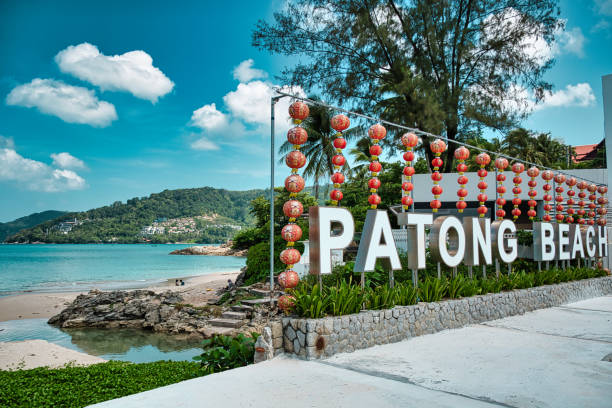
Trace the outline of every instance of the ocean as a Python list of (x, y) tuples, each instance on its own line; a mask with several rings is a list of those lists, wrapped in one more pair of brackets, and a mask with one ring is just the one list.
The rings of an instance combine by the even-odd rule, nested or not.
[(237, 257), (168, 255), (171, 251), (191, 245), (159, 244), (160, 245), (122, 244), (42, 244), (40, 245), (0, 245), (0, 296), (27, 291), (36, 292), (86, 291), (95, 288), (103, 290), (139, 288), (166, 281), (171, 278), (194, 276), (220, 272), (237, 271), (245, 265), (245, 258)]

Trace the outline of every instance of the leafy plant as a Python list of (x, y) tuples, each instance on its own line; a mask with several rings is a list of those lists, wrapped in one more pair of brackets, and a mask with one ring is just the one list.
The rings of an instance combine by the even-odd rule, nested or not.
[(419, 285), (418, 290), (420, 300), (426, 302), (436, 302), (441, 300), (446, 292), (447, 288), (447, 283), (446, 279), (440, 279), (428, 277)]
[(299, 316), (311, 318), (319, 318), (324, 317), (331, 301), (331, 298), (316, 284), (312, 286), (305, 284), (301, 284), (290, 292), (296, 298), (294, 310)]
[(361, 309), (363, 305), (365, 296), (360, 286), (354, 285), (343, 280), (338, 287), (329, 287), (327, 291), (329, 299), (329, 302), (327, 306), (327, 311), (334, 316), (338, 316), (355, 313), (358, 313)]
[(404, 283), (396, 283), (394, 288), (396, 295), (396, 304), (404, 306), (408, 305), (412, 305), (417, 303), (417, 290), (413, 287), (411, 283), (406, 282)]
[(463, 292), (465, 288), (466, 280), (460, 273), (457, 276), (449, 280), (447, 285), (446, 296), (450, 298), (458, 298), (464, 296)]
[(372, 310), (389, 309), (395, 307), (396, 295), (396, 291), (387, 285), (384, 285), (368, 290), (366, 297), (366, 308)]
[(194, 357), (194, 360), (201, 361), (201, 365), (206, 373), (213, 373), (244, 366), (253, 363), (255, 341), (258, 336), (258, 333), (252, 333), (252, 337), (248, 337), (241, 333), (235, 337), (220, 335), (216, 335), (209, 339), (203, 340), (202, 345), (204, 352), (199, 356)]

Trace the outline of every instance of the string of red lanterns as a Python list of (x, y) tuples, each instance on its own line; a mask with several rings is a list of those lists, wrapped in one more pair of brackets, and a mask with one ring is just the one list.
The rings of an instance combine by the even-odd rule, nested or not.
[(480, 193), (477, 197), (480, 206), (478, 207), (477, 212), (479, 213), (479, 217), (483, 218), (488, 210), (485, 204), (488, 198), (485, 192), (488, 186), (488, 185), (484, 180), (488, 173), (488, 172), (485, 168), (491, 161), (490, 156), (486, 153), (482, 152), (476, 157), (475, 162), (481, 167), (478, 171), (478, 175), (480, 179), (478, 186)]
[(499, 196), (496, 201), (497, 206), (496, 215), (496, 219), (500, 220), (504, 218), (505, 214), (505, 210), (503, 208), (507, 201), (502, 197), (506, 193), (506, 189), (503, 183), (506, 179), (504, 172), (507, 167), (508, 167), (509, 163), (507, 159), (503, 157), (499, 157), (495, 160), (494, 164), (497, 169), (499, 173), (497, 175), (496, 180), (498, 184), (497, 187), (497, 192)]
[(442, 187), (437, 184), (442, 180), (442, 175), (439, 171), (440, 167), (444, 164), (440, 156), (447, 148), (446, 143), (440, 139), (436, 139), (430, 143), (430, 150), (434, 153), (435, 157), (431, 161), (434, 171), (431, 176), (434, 185), (431, 190), (434, 198), (430, 203), (430, 207), (432, 208), (432, 212), (436, 213), (441, 206), (441, 202), (439, 198), (443, 191)]
[(455, 150), (454, 155), (459, 162), (457, 166), (457, 170), (459, 174), (457, 181), (460, 187), (457, 193), (459, 200), (456, 204), (459, 213), (462, 213), (465, 208), (467, 207), (467, 203), (464, 201), (466, 196), (468, 195), (468, 191), (465, 187), (468, 181), (468, 179), (464, 174), (468, 167), (464, 162), (470, 157), (470, 151), (466, 147), (462, 146)]
[(561, 174), (557, 174), (554, 179), (557, 184), (557, 186), (555, 190), (557, 194), (555, 198), (556, 202), (557, 202), (556, 209), (557, 212), (556, 217), (557, 222), (560, 223), (564, 220), (565, 216), (563, 214), (564, 209), (563, 202), (563, 198), (562, 194), (564, 190), (563, 185), (566, 179), (565, 175)]
[(416, 173), (412, 163), (414, 161), (415, 155), (412, 149), (417, 146), (419, 141), (418, 137), (413, 133), (407, 133), (401, 136), (401, 141), (404, 146), (406, 151), (403, 155), (405, 162), (405, 166), (403, 170), (403, 175), (407, 178), (402, 184), (402, 198), (401, 200), (404, 210), (408, 210), (413, 203), (412, 192), (414, 187), (412, 181), (412, 176)]
[(530, 220), (533, 221), (536, 215), (535, 207), (537, 206), (537, 202), (534, 200), (538, 192), (534, 189), (537, 185), (536, 177), (539, 175), (540, 171), (537, 167), (533, 166), (527, 170), (527, 174), (530, 178), (529, 183), (528, 181), (529, 190), (528, 194), (530, 198), (528, 202), (529, 209), (527, 213)]
[(513, 219), (515, 222), (521, 214), (519, 207), (522, 201), (519, 197), (522, 191), (520, 185), (522, 182), (520, 175), (524, 170), (524, 165), (519, 162), (513, 164), (512, 171), (515, 175), (513, 179), (514, 186), (513, 190), (514, 197), (512, 201), (514, 207), (512, 211)]
[[(376, 177), (382, 169), (382, 164), (378, 161), (378, 157), (382, 152), (382, 148), (377, 144), (385, 137), (387, 132), (385, 127), (379, 124), (376, 124), (369, 127), (368, 134), (372, 142), (370, 147), (371, 161), (369, 167), (372, 178), (368, 181), (368, 185), (371, 194), (368, 198), (368, 201), (372, 209), (376, 209), (378, 204), (380, 204), (381, 200), (380, 196), (376, 193), (381, 184), (380, 180)], [(372, 154), (373, 151), (377, 153), (376, 155)], [(372, 148), (376, 146), (374, 150)]]
[(339, 114), (332, 117), (331, 121), (331, 126), (337, 133), (335, 134), (336, 138), (333, 142), (334, 147), (336, 151), (336, 154), (332, 160), (335, 171), (331, 178), (334, 188), (330, 194), (331, 203), (337, 206), (344, 196), (340, 189), (341, 185), (345, 180), (345, 176), (340, 170), (346, 161), (342, 153), (342, 149), (346, 147), (347, 143), (342, 134), (342, 132), (350, 127), (350, 121), (348, 117), (342, 114)]
[[(285, 269), (278, 277), (278, 283), (284, 289), (290, 289), (296, 287), (299, 282), (299, 275), (291, 268), (300, 261), (301, 253), (293, 246), (302, 236), (302, 230), (295, 222), (303, 211), (303, 204), (294, 198), (305, 188), (305, 180), (297, 172), (307, 163), (304, 155), (299, 149), (307, 140), (308, 136), (306, 130), (298, 125), (310, 115), (308, 106), (302, 102), (294, 102), (289, 108), (289, 114), (297, 126), (288, 131), (287, 138), (294, 148), (286, 157), (286, 165), (291, 168), (291, 173), (285, 180), (285, 187), (289, 194), (290, 199), (283, 204), (283, 213), (288, 219), (288, 223), (281, 229), (281, 236), (287, 242), (287, 246), (280, 254), (279, 258), (285, 265)], [(287, 295), (279, 298), (279, 308), (292, 307), (292, 297)]]
[(584, 208), (585, 204), (584, 198), (585, 199), (587, 195), (584, 190), (588, 187), (588, 183), (584, 181), (577, 182), (577, 187), (579, 190), (578, 196), (580, 200), (578, 203), (579, 209), (577, 210), (578, 218), (577, 222), (581, 225), (583, 225), (587, 222), (584, 218), (586, 212)]
[(567, 223), (574, 223), (574, 217), (575, 211), (573, 207), (572, 207), (575, 203), (574, 197), (576, 192), (572, 188), (577, 184), (577, 180), (573, 177), (569, 177), (566, 181), (566, 185), (568, 186), (567, 196), (568, 194), (567, 207), (568, 205), (567, 212), (568, 215), (566, 219)]
[(586, 222), (590, 225), (594, 225), (595, 223), (595, 218), (596, 214), (595, 210), (597, 207), (596, 203), (597, 195), (595, 194), (597, 190), (597, 186), (594, 184), (590, 184), (587, 188), (590, 193), (588, 199), (589, 197), (590, 203), (588, 204), (589, 210), (588, 214), (589, 220)]
[(542, 219), (546, 222), (550, 222), (552, 219), (550, 212), (553, 208), (550, 202), (553, 201), (553, 197), (549, 194), (552, 189), (552, 185), (548, 183), (554, 178), (554, 173), (549, 170), (543, 171), (541, 176), (545, 183), (543, 186), (543, 189), (545, 193), (543, 196), (544, 205), (543, 208), (545, 213)]
[(604, 226), (608, 223), (606, 217), (608, 200), (605, 196), (608, 190), (607, 186), (600, 185), (597, 189), (601, 196), (597, 199), (597, 203), (601, 206), (597, 211), (598, 215), (600, 216), (597, 221), (597, 225)]

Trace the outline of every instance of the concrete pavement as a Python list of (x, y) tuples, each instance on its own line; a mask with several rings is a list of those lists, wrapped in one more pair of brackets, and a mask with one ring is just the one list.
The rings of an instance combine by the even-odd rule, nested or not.
[(483, 407), (498, 406), (521, 407), (612, 407), (612, 362), (601, 360), (612, 351), (612, 296), (606, 296), (458, 329), (410, 339), (401, 342), (338, 355), (319, 361), (304, 361), (287, 358), (277, 358), (271, 361), (184, 382), (96, 405), (96, 407), (265, 407), (289, 406), (296, 407)]

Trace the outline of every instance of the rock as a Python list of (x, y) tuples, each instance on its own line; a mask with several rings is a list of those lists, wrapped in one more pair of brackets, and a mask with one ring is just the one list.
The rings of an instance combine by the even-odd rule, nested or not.
[(272, 359), (274, 356), (274, 348), (272, 338), (272, 331), (268, 326), (263, 329), (262, 335), (258, 337), (255, 343), (254, 363), (256, 363)]

